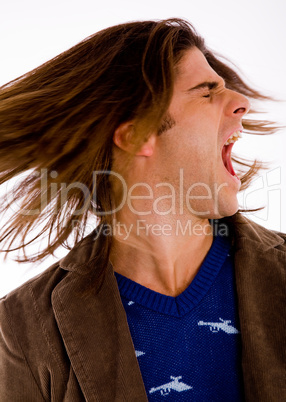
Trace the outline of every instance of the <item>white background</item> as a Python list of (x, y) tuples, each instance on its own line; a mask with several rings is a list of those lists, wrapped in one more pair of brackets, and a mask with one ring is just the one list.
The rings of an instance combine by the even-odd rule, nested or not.
[[(284, 0), (241, 0), (237, 2), (226, 0), (178, 0), (174, 1), (162, 0), (146, 0), (139, 2), (132, 0), (111, 1), (71, 0), (11, 0), (2, 3), (1, 9), (0, 40), (0, 85), (34, 68), (75, 44), (89, 35), (103, 28), (126, 21), (148, 19), (161, 19), (173, 17), (181, 17), (189, 20), (206, 40), (211, 48), (226, 56), (238, 66), (248, 78), (248, 82), (254, 85), (260, 90), (281, 100), (286, 100), (286, 82), (285, 78), (286, 66), (285, 47), (286, 29), (285, 18), (286, 4)], [(246, 136), (235, 145), (235, 152), (243, 156), (252, 156), (271, 162), (269, 172), (259, 177), (250, 189), (240, 196), (241, 204), (248, 207), (266, 206), (263, 212), (248, 216), (266, 227), (286, 232), (286, 211), (281, 209), (286, 203), (286, 165), (285, 161), (286, 133), (285, 129), (278, 134), (267, 138)], [(39, 266), (15, 263), (11, 256), (5, 263), (0, 260), (0, 295), (3, 295), (37, 273), (49, 266), (55, 259), (51, 257)], [(267, 105), (268, 114), (262, 117), (278, 120), (280, 124), (286, 125), (286, 102), (278, 102), (273, 105)], [(64, 255), (62, 249), (57, 257)]]

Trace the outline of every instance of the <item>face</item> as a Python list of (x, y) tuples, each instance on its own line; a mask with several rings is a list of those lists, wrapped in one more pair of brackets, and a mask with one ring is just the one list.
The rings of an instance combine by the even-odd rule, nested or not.
[(210, 66), (201, 51), (196, 48), (192, 48), (186, 52), (177, 67), (173, 96), (168, 112), (172, 124), (168, 121), (166, 130), (156, 138), (152, 156), (148, 160), (148, 165), (146, 174), (152, 176), (155, 182), (167, 182), (175, 188), (177, 193), (184, 188), (184, 210), (189, 212), (199, 217), (210, 218), (218, 218), (234, 214), (238, 210), (237, 194), (241, 184), (234, 172), (230, 162), (230, 154), (232, 146), (224, 146), (227, 140), (235, 133), (237, 134), (242, 131), (242, 118), (249, 109), (249, 101), (242, 95), (225, 88), (224, 81)]

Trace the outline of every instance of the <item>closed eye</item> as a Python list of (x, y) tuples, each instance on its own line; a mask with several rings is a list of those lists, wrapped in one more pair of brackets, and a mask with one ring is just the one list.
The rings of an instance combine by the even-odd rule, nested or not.
[[(225, 89), (225, 83), (223, 79), (219, 80), (221, 81), (206, 81), (199, 84), (194, 87), (187, 90), (188, 93), (199, 91), (203, 91), (204, 95), (198, 95), (206, 98), (211, 98), (214, 91), (218, 92), (223, 89)], [(206, 90), (208, 90), (208, 93), (206, 93)]]

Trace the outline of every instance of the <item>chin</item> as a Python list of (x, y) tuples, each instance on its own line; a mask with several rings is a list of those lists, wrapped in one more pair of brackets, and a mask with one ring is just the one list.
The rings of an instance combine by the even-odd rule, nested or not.
[[(209, 205), (204, 208), (197, 209), (198, 212), (197, 217), (201, 218), (202, 219), (219, 219), (233, 215), (238, 211), (239, 207), (238, 201), (236, 197), (231, 197), (233, 198), (228, 197), (219, 200), (217, 205)], [(202, 212), (204, 211), (208, 211), (206, 213)]]
[(234, 215), (238, 211), (239, 207), (238, 199), (237, 197), (239, 189), (241, 185), (241, 182), (235, 178), (231, 183), (229, 183), (233, 185), (228, 185), (222, 188), (218, 195), (216, 200), (213, 206), (212, 213), (215, 218), (218, 219)]
[(227, 200), (225, 200), (219, 204), (217, 211), (214, 211), (216, 216), (216, 219), (218, 219), (234, 215), (238, 210), (239, 208), (239, 206), (237, 198), (235, 198), (235, 199), (228, 202), (224, 202)]

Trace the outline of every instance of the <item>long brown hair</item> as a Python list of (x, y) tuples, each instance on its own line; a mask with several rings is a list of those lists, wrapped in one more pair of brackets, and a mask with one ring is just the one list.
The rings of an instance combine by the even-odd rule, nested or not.
[[(112, 216), (104, 213), (111, 209), (113, 203), (108, 174), (99, 175), (94, 183), (93, 171), (109, 172), (112, 167), (113, 132), (123, 122), (134, 119), (138, 124), (138, 144), (143, 144), (152, 128), (158, 129), (172, 97), (175, 67), (186, 50), (195, 46), (203, 52), (212, 68), (225, 80), (227, 87), (254, 99), (264, 100), (268, 98), (248, 86), (230, 66), (207, 48), (203, 40), (189, 22), (179, 19), (171, 19), (162, 21), (144, 21), (127, 23), (105, 29), (87, 38), (75, 46), (39, 67), (0, 88), (0, 184), (20, 174), (27, 173), (9, 196), (2, 200), (2, 212), (7, 211), (16, 202), (19, 210), (1, 230), (1, 239), (8, 251), (14, 249), (18, 241), (18, 248), (25, 250), (26, 244), (45, 233), (49, 236), (48, 246), (30, 259), (39, 260), (51, 254), (73, 234), (75, 243), (82, 238), (91, 211), (102, 222), (109, 222)], [(275, 128), (268, 121), (244, 120), (244, 127), (248, 132), (256, 134), (272, 133)], [(236, 158), (238, 164), (249, 167), (248, 171), (242, 178), (242, 189), (247, 186), (259, 167), (257, 161), (252, 165)], [(107, 259), (111, 241), (106, 241), (101, 253)], [(35, 231), (36, 235), (29, 240), (30, 231)], [(24, 261), (29, 259), (24, 253)], [(63, 190), (66, 196), (63, 201)]]

